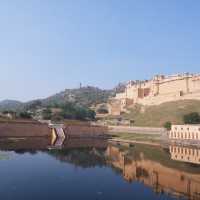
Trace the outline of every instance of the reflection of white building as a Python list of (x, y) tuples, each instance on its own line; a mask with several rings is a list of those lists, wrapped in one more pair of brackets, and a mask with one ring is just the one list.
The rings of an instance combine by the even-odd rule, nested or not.
[(178, 146), (170, 146), (170, 149), (171, 159), (180, 161), (193, 163), (198, 164), (200, 164), (200, 149), (191, 148)]
[[(138, 181), (144, 184), (153, 188), (156, 193), (163, 192), (170, 194), (178, 199), (200, 200), (200, 176), (199, 171), (191, 173), (187, 171), (189, 169), (184, 170), (183, 168), (178, 168), (182, 165), (175, 165), (172, 167), (171, 163), (175, 162), (169, 162), (169, 166), (166, 166), (155, 160), (150, 160), (146, 158), (145, 153), (140, 152), (139, 159), (136, 159), (134, 154), (133, 154), (128, 151), (127, 153), (123, 150), (116, 146), (109, 145), (106, 153), (107, 159), (110, 164), (116, 168), (121, 170), (125, 179), (130, 182), (133, 181)], [(171, 151), (175, 152), (173, 148), (171, 147)], [(188, 166), (187, 164), (183, 166)]]
[(172, 125), (171, 130), (169, 134), (169, 139), (186, 140), (193, 140), (200, 141), (200, 125)]

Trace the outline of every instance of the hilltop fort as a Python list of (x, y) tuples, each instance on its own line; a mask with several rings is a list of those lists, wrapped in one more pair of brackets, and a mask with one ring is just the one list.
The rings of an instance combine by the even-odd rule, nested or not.
[(109, 113), (112, 115), (119, 115), (123, 112), (126, 112), (126, 109), (131, 106), (137, 104), (146, 105), (144, 106), (158, 105), (166, 102), (182, 100), (187, 100), (191, 99), (200, 100), (200, 74), (194, 74), (184, 73), (186, 74), (169, 75), (171, 76), (158, 75), (154, 76), (151, 80), (139, 81), (129, 81), (125, 87), (125, 91), (121, 93), (117, 93), (114, 98), (109, 99)]

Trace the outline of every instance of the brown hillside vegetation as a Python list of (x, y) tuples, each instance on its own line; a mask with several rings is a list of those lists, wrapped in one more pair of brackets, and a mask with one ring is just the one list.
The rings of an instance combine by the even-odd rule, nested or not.
[(140, 105), (136, 105), (132, 108), (130, 109), (130, 113), (126, 114), (123, 114), (123, 118), (130, 119), (134, 120), (134, 125), (137, 126), (153, 126), (158, 127), (163, 126), (164, 123), (168, 121), (172, 122), (172, 124), (183, 124), (183, 116), (192, 112), (199, 112), (200, 114), (200, 101), (198, 100), (183, 100), (181, 101), (169, 102), (154, 106), (147, 106), (145, 107)]

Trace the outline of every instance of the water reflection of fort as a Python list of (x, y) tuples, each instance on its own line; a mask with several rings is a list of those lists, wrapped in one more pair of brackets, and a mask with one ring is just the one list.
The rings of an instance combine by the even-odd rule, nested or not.
[[(14, 150), (17, 152), (24, 150), (24, 152), (32, 150), (42, 150), (60, 161), (70, 163), (82, 167), (108, 166), (112, 166), (113, 169), (121, 172), (124, 179), (129, 182), (136, 181), (140, 182), (147, 186), (151, 187), (157, 193), (165, 193), (179, 197), (185, 197), (192, 200), (200, 200), (200, 164), (200, 153), (200, 149), (172, 146), (166, 151), (161, 148), (147, 146), (134, 145), (134, 147), (125, 147), (108, 144), (106, 141), (90, 139), (79, 140), (81, 139), (66, 140), (63, 144), (61, 149), (55, 149), (47, 150), (50, 144), (52, 145), (50, 140), (38, 138), (32, 138), (28, 140), (19, 140), (15, 141), (9, 140), (0, 140), (0, 150)], [(184, 161), (182, 162), (176, 162), (178, 161)]]
[(186, 197), (190, 199), (200, 199), (200, 174), (195, 174), (174, 168), (168, 167), (159, 163), (159, 162), (152, 160), (144, 159), (144, 154), (140, 152), (139, 159), (131, 159), (122, 151), (120, 151), (118, 147), (113, 146), (109, 146), (106, 153), (109, 158), (109, 161), (112, 166), (122, 170), (124, 178), (129, 182), (134, 181), (138, 181), (143, 183), (148, 186), (152, 187), (155, 192), (160, 193), (164, 192), (173, 195), (180, 197), (182, 196)]
[(188, 162), (196, 164), (200, 164), (200, 149), (191, 148), (179, 146), (170, 146), (169, 149), (170, 149), (171, 159), (179, 161)]

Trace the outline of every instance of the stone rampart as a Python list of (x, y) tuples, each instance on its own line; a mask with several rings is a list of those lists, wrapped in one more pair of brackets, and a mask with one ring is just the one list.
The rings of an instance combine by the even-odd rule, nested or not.
[(51, 133), (50, 129), (47, 124), (43, 124), (35, 121), (0, 121), (0, 137), (39, 137), (50, 136)]
[(111, 108), (109, 113), (113, 115), (118, 115), (122, 112), (126, 111), (126, 108), (130, 106), (131, 101), (133, 106), (134, 104), (151, 105), (158, 105), (166, 102), (182, 100), (192, 100), (190, 99), (200, 100), (200, 75), (198, 74), (194, 75), (190, 74), (182, 74), (180, 75), (165, 76), (161, 75), (155, 76), (152, 80), (146, 81), (132, 81), (127, 84), (126, 88), (124, 93), (117, 94), (115, 98), (110, 101)]

